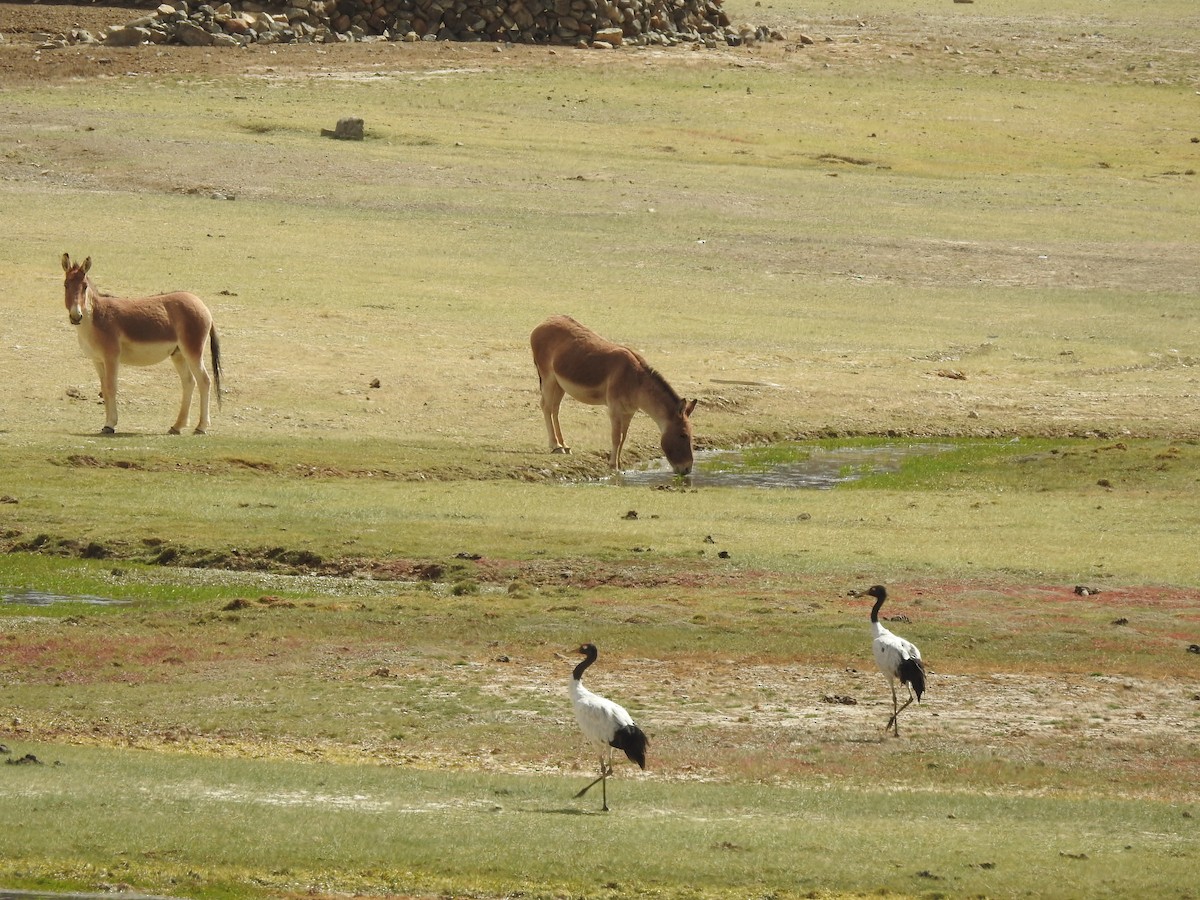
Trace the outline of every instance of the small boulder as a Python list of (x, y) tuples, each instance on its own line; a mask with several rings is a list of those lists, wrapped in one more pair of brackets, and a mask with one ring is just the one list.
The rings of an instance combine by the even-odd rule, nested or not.
[(205, 29), (191, 22), (181, 22), (176, 26), (174, 38), (184, 45), (197, 47), (212, 46), (214, 42), (214, 35)]
[(608, 28), (598, 29), (594, 34), (594, 40), (598, 43), (602, 42), (613, 47), (618, 47), (622, 45), (624, 36), (621, 28)]
[(341, 140), (364, 140), (364, 122), (362, 118), (354, 117), (344, 117), (338, 120), (334, 130), (322, 129), (321, 135)]
[(103, 42), (107, 47), (133, 47), (150, 41), (151, 33), (149, 29), (135, 26), (125, 26), (111, 29), (107, 34)]

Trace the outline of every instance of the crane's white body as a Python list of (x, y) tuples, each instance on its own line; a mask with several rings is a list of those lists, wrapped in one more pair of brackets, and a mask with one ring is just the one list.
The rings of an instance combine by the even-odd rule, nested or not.
[(569, 691), (577, 721), (581, 730), (587, 739), (602, 750), (611, 754), (610, 743), (618, 730), (623, 727), (634, 724), (634, 720), (622, 706), (590, 691), (578, 680), (572, 677), (569, 687)]
[[(893, 714), (884, 729), (894, 728), (894, 734), (898, 737), (898, 714), (915, 700), (919, 703), (925, 688), (925, 670), (919, 649), (914, 644), (890, 631), (878, 621), (878, 613), (887, 596), (886, 589), (879, 584), (868, 589), (867, 594), (876, 598), (870, 620), (873, 655), (879, 669), (887, 677), (893, 700)], [(895, 684), (897, 679), (909, 689), (909, 698), (903, 705), (899, 705)]]
[(872, 649), (875, 660), (880, 670), (892, 681), (899, 677), (902, 664), (908, 660), (921, 660), (920, 650), (909, 641), (893, 633), (876, 621), (871, 626), (873, 640)]
[(583, 672), (596, 660), (598, 654), (594, 644), (583, 644), (578, 651), (586, 657), (573, 671), (569, 686), (569, 692), (577, 721), (583, 734), (599, 751), (600, 776), (579, 791), (576, 797), (582, 797), (597, 781), (602, 784), (602, 808), (607, 812), (606, 779), (612, 772), (613, 749), (621, 749), (630, 760), (645, 768), (645, 750), (649, 743), (646, 736), (622, 706), (588, 690), (582, 683)]

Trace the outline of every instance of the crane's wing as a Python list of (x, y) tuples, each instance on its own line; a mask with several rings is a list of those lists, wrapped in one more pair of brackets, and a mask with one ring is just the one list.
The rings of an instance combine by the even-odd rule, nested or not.
[(618, 704), (586, 691), (580, 691), (574, 700), (574, 711), (580, 728), (588, 739), (608, 745), (619, 728), (633, 724), (632, 718), (626, 710)]

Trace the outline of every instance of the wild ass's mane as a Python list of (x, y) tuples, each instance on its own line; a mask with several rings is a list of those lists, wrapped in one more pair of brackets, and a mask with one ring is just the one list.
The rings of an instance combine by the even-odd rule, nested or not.
[(681, 402), (681, 397), (658, 370), (651, 366), (647, 366), (646, 375), (653, 381), (667, 394), (673, 404), (677, 404)]
[(80, 278), (84, 289), (96, 297), (103, 299), (117, 299), (118, 295), (106, 290), (100, 289), (85, 271)]

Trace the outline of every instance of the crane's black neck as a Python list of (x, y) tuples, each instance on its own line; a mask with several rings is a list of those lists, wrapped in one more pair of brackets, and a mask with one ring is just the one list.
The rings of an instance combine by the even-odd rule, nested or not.
[(871, 594), (877, 598), (870, 614), (870, 621), (877, 624), (879, 611), (887, 597), (886, 591), (881, 587), (876, 590), (872, 590)]
[(589, 666), (597, 660), (598, 653), (595, 647), (591, 645), (586, 645), (585, 655), (585, 659), (576, 666), (573, 672), (573, 679), (579, 682), (582, 678), (584, 673)]

